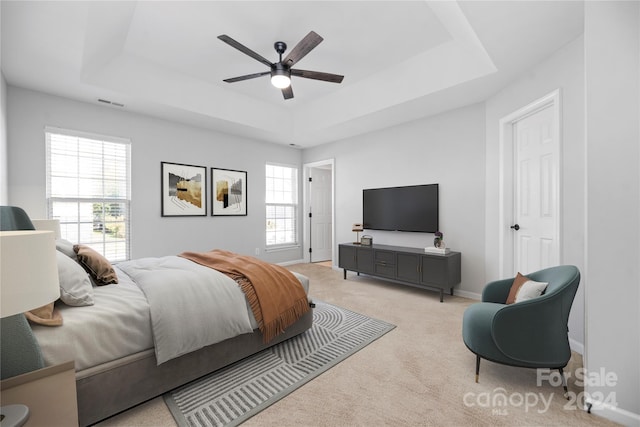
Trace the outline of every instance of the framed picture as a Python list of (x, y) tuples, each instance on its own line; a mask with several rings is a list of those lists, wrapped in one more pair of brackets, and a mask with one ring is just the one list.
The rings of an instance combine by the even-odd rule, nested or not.
[(236, 216), (247, 215), (247, 172), (234, 170), (211, 168), (212, 216)]
[(207, 207), (206, 198), (207, 192), (206, 167), (197, 166), (165, 162), (161, 162), (162, 208), (162, 216), (207, 216)]

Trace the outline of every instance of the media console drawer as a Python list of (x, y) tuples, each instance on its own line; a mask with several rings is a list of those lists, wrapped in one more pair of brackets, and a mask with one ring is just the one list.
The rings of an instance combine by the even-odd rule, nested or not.
[(346, 279), (347, 271), (353, 271), (358, 274), (363, 273), (373, 276), (388, 279), (398, 283), (426, 289), (433, 288), (440, 290), (440, 301), (443, 302), (444, 289), (449, 289), (452, 296), (454, 286), (461, 282), (461, 252), (452, 252), (442, 255), (425, 253), (424, 249), (383, 245), (377, 245), (367, 246), (366, 252), (362, 252), (363, 248), (358, 245), (348, 243), (339, 245), (339, 267), (344, 269), (344, 279)]
[(380, 276), (392, 278), (395, 278), (396, 262), (396, 253), (391, 251), (385, 250), (374, 250), (374, 259), (375, 267), (374, 273)]

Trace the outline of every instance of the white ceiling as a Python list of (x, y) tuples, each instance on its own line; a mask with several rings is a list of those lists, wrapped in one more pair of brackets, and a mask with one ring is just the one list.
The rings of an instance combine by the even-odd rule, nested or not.
[[(512, 80), (583, 32), (583, 3), (578, 1), (310, 1), (102, 1), (1, 1), (1, 67), (8, 84), (93, 103), (102, 98), (125, 106), (109, 106), (257, 139), (305, 147), (360, 134), (484, 100)], [(217, 35), (226, 34), (275, 63), (274, 41), (286, 41), (289, 51), (312, 29), (325, 39), (294, 67), (345, 75), (342, 85), (293, 77), (294, 99), (284, 100), (280, 91), (270, 85), (268, 76), (230, 84), (222, 79), (268, 70), (266, 66), (217, 39)]]

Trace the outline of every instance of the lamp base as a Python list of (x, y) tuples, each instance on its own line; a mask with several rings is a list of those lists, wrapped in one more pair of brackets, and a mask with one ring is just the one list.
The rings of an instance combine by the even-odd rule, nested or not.
[[(24, 314), (20, 313), (15, 315), (0, 319), (0, 378), (5, 379), (36, 370), (46, 367), (45, 366), (41, 351), (39, 346)], [(0, 427), (5, 427), (4, 424)]]
[(17, 404), (13, 404), (0, 407), (0, 422), (3, 427), (19, 427), (25, 424), (29, 417), (29, 408), (25, 405)]

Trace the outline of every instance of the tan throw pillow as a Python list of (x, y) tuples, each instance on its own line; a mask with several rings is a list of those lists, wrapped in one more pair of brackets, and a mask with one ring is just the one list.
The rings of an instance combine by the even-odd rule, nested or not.
[(549, 284), (546, 282), (537, 282), (532, 280), (518, 272), (510, 289), (510, 291), (505, 304), (512, 304), (534, 298), (541, 295)]
[(63, 324), (63, 320), (61, 315), (58, 310), (54, 306), (54, 301), (48, 304), (25, 313), (26, 318), (33, 323), (42, 325), (47, 326), (59, 326)]
[(98, 285), (118, 284), (118, 279), (116, 273), (111, 264), (105, 257), (86, 245), (77, 244), (73, 247), (77, 257), (78, 261), (92, 277)]

